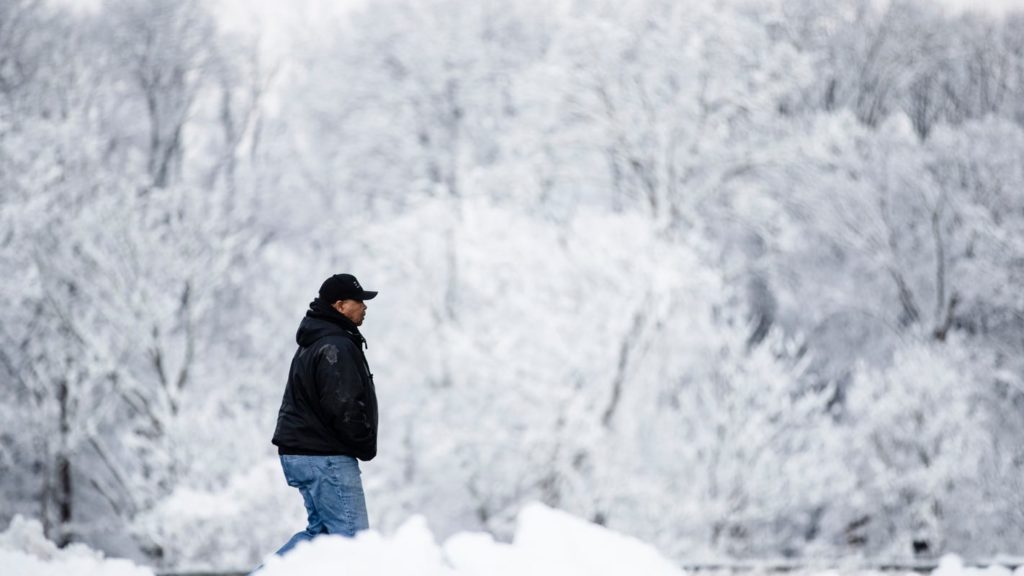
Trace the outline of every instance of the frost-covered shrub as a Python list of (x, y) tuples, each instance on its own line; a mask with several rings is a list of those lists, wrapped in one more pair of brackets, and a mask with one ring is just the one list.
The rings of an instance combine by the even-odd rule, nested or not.
[(891, 366), (885, 369), (861, 368), (849, 390), (851, 469), (859, 480), (853, 508), (863, 517), (854, 520), (853, 537), (866, 539), (868, 549), (896, 557), (946, 550), (952, 535), (960, 546), (970, 545), (972, 552), (990, 554), (998, 551), (997, 545), (966, 538), (975, 522), (986, 523), (986, 490), (987, 462), (991, 457), (994, 439), (988, 424), (990, 414), (984, 400), (992, 376), (986, 372), (988, 363), (971, 350), (968, 343), (957, 337), (945, 343), (912, 343), (896, 352)]

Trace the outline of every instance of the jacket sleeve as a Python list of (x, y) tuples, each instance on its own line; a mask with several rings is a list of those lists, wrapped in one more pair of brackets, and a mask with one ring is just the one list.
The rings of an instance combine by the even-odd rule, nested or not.
[(317, 351), (315, 379), (321, 407), (333, 430), (343, 443), (356, 447), (364, 447), (375, 446), (375, 439), (366, 402), (366, 392), (359, 366), (358, 352), (349, 340), (332, 340), (323, 343)]

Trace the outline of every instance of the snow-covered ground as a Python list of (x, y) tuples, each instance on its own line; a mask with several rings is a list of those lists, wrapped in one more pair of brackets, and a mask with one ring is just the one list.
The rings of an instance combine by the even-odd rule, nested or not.
[[(648, 576), (683, 576), (684, 572), (661, 556), (649, 545), (539, 504), (532, 504), (523, 509), (519, 516), (514, 541), (510, 544), (495, 542), (490, 535), (479, 533), (459, 533), (438, 544), (423, 518), (419, 516), (411, 518), (392, 535), (386, 536), (374, 530), (361, 533), (354, 539), (326, 536), (301, 544), (285, 557), (269, 556), (260, 576), (310, 575), (337, 575), (341, 566), (349, 576), (386, 574), (390, 576), (543, 576), (547, 575), (614, 576), (629, 574)], [(38, 522), (16, 517), (6, 531), (0, 534), (0, 572), (5, 576), (154, 576), (153, 570), (122, 559), (108, 559), (98, 552), (80, 545), (60, 549), (46, 539)], [(931, 576), (1024, 576), (1024, 566), (1013, 572), (1005, 568), (991, 567), (984, 570), (965, 568), (956, 556), (947, 556)], [(823, 571), (817, 576), (838, 576), (839, 571)]]

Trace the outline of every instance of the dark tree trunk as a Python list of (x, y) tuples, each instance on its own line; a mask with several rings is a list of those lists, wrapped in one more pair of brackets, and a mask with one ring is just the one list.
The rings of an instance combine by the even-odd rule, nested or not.
[(57, 516), (54, 538), (57, 545), (62, 547), (70, 543), (72, 534), (70, 528), (73, 517), (73, 489), (71, 463), (67, 447), (67, 441), (70, 434), (70, 422), (68, 392), (68, 380), (60, 380), (58, 387), (58, 399), (60, 419), (59, 426), (59, 446), (56, 458), (56, 479), (55, 500)]

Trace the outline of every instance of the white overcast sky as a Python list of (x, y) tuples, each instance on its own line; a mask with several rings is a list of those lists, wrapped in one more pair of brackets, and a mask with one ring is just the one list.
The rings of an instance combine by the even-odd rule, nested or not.
[[(276, 67), (282, 63), (286, 69), (288, 62), (287, 55), (291, 52), (289, 44), (299, 41), (324, 45), (329, 36), (337, 34), (346, 13), (376, 0), (202, 0), (212, 7), (222, 28), (226, 31), (247, 35), (258, 34), (265, 64)], [(1000, 14), (1015, 9), (1024, 11), (1024, 0), (925, 0), (945, 5), (954, 13), (970, 10), (977, 10)], [(56, 4), (65, 5), (77, 10), (91, 10), (102, 4), (103, 0), (46, 0)], [(882, 6), (892, 0), (873, 0)], [(267, 102), (273, 108), (272, 98)], [(512, 4), (517, 0), (506, 0)]]
[[(202, 0), (212, 6), (220, 24), (225, 31), (249, 35), (258, 33), (265, 64), (273, 66), (283, 63), (287, 69), (287, 55), (291, 52), (289, 44), (299, 41), (312, 42), (323, 45), (320, 41), (337, 34), (345, 14), (375, 0)], [(1024, 10), (1024, 0), (925, 0), (945, 5), (954, 13), (966, 10), (978, 10), (1001, 14), (1013, 9)], [(103, 0), (45, 0), (79, 10), (91, 10), (102, 4)], [(882, 6), (892, 0), (873, 0)], [(517, 0), (506, 0), (511, 4)]]
[[(334, 16), (352, 8), (374, 0), (209, 0), (211, 4), (218, 6), (219, 10), (228, 21), (255, 20), (261, 21), (267, 28), (273, 28), (287, 22), (302, 19), (322, 21), (319, 15)], [(1024, 0), (930, 0), (937, 3), (944, 4), (956, 11), (971, 9), (979, 9), (1001, 14), (1013, 8), (1024, 10)], [(85, 9), (99, 5), (103, 0), (50, 0), (57, 3)], [(883, 3), (890, 0), (877, 0)]]
[[(310, 38), (310, 35), (330, 34), (336, 29), (334, 25), (345, 13), (375, 0), (208, 0), (216, 7), (222, 26), (227, 30), (245, 32), (260, 31), (264, 48), (268, 56), (277, 56), (287, 52), (287, 44), (293, 38)], [(1002, 14), (1012, 9), (1024, 10), (1024, 0), (929, 0), (945, 5), (954, 13), (966, 10), (979, 10)], [(63, 2), (74, 2), (97, 3), (103, 0), (56, 0)], [(883, 5), (891, 0), (875, 0)]]
[(1013, 8), (1024, 10), (1024, 0), (937, 0), (942, 3), (946, 4), (955, 9), (962, 10), (972, 8), (978, 8), (990, 10), (999, 13), (1003, 13)]
[[(282, 51), (287, 38), (296, 30), (301, 30), (304, 35), (317, 32), (326, 33), (331, 23), (346, 12), (373, 0), (208, 0), (218, 14), (222, 25), (227, 30), (245, 32), (260, 30), (268, 49), (272, 53)], [(980, 10), (1001, 14), (1013, 9), (1024, 10), (1024, 0), (929, 0), (947, 6), (953, 11)], [(49, 0), (55, 3), (86, 10), (98, 6), (104, 0)], [(321, 30), (310, 30), (318, 24)], [(883, 4), (891, 0), (875, 0)]]
[[(336, 16), (372, 0), (211, 0), (220, 7), (220, 11), (227, 20), (242, 20), (255, 18), (263, 21), (270, 29), (289, 21), (302, 20), (309, 22), (323, 21), (318, 15), (330, 17)], [(971, 9), (988, 11), (1000, 14), (1015, 8), (1024, 10), (1024, 0), (929, 0), (947, 6), (955, 12)], [(60, 0), (64, 2), (80, 2), (93, 3), (101, 0)], [(890, 0), (877, 0), (884, 4)]]

